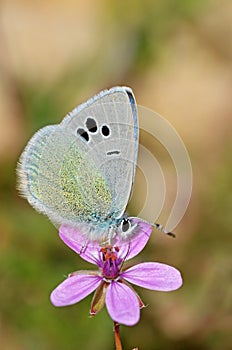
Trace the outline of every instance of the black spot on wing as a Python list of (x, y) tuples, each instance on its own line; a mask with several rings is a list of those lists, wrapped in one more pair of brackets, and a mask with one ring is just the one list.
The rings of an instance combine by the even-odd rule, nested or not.
[(107, 155), (115, 155), (113, 154), (118, 155), (120, 154), (120, 151), (116, 150), (114, 151), (109, 151), (108, 150)]
[(102, 135), (106, 137), (108, 137), (110, 134), (110, 129), (107, 125), (103, 125), (101, 129)]
[(98, 129), (97, 126), (96, 120), (94, 118), (90, 117), (88, 117), (86, 121), (86, 126), (89, 132), (94, 133), (96, 133)]
[(77, 135), (81, 136), (79, 137), (88, 142), (89, 140), (89, 136), (87, 132), (85, 132), (87, 131), (81, 128), (78, 128), (77, 131)]

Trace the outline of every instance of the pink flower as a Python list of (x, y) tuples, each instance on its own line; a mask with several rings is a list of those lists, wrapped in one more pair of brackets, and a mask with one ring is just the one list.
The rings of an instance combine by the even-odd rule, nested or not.
[(159, 291), (170, 291), (178, 289), (182, 284), (182, 279), (179, 271), (172, 267), (165, 264), (152, 262), (141, 263), (123, 270), (123, 263), (137, 255), (145, 246), (151, 234), (152, 228), (148, 223), (142, 221), (137, 218), (130, 218), (133, 224), (137, 224), (139, 229), (138, 233), (130, 242), (120, 241), (117, 237), (113, 246), (106, 246), (102, 247), (97, 243), (86, 244), (86, 240), (80, 232), (75, 229), (65, 226), (61, 226), (59, 231), (60, 237), (65, 243), (85, 260), (98, 266), (98, 270), (92, 271), (79, 271), (69, 274), (68, 278), (59, 285), (51, 294), (51, 301), (56, 307), (65, 306), (77, 303), (95, 290), (95, 293), (91, 305), (90, 314), (95, 315), (106, 304), (107, 309), (110, 316), (115, 322), (130, 326), (134, 325), (139, 321), (140, 315), (140, 308), (144, 307), (143, 303), (132, 287), (128, 282), (149, 289)]

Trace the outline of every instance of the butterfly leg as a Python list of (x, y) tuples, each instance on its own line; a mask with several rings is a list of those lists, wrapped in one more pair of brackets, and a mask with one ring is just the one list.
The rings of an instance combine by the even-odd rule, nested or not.
[(88, 238), (86, 238), (85, 241), (80, 250), (80, 255), (79, 253), (80, 257), (83, 252), (84, 254), (85, 249), (87, 248), (88, 242)]
[(122, 261), (120, 268), (120, 270), (121, 270), (126, 259), (130, 251), (131, 245), (130, 247), (130, 243), (129, 241), (127, 252), (123, 260)]

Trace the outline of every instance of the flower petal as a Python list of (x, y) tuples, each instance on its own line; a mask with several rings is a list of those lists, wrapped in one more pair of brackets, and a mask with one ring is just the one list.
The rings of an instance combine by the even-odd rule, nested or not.
[(121, 275), (121, 277), (134, 284), (148, 289), (160, 291), (170, 291), (178, 289), (182, 284), (182, 278), (180, 272), (175, 268), (165, 264), (159, 263), (147, 262), (149, 263), (144, 263), (138, 264), (124, 271)]
[(89, 262), (94, 264), (98, 264), (99, 258), (99, 243), (95, 242), (91, 242), (91, 244), (88, 244), (88, 240), (86, 238), (78, 229), (70, 227), (66, 225), (62, 225), (59, 229), (59, 234), (60, 238), (64, 241), (65, 244), (73, 250), (85, 260)]
[(102, 280), (100, 276), (97, 276), (80, 274), (68, 278), (59, 285), (51, 294), (50, 298), (52, 303), (56, 306), (65, 306), (74, 304), (78, 302), (94, 291), (100, 284)]
[(135, 325), (139, 321), (140, 315), (140, 308), (138, 299), (135, 293), (126, 285), (118, 282), (112, 281), (106, 290), (106, 306), (109, 314), (112, 319), (116, 322), (126, 325), (130, 326)]
[(134, 237), (131, 238), (130, 241), (119, 241), (114, 245), (118, 245), (120, 249), (119, 254), (118, 252), (118, 257), (120, 257), (123, 259), (128, 260), (132, 258), (142, 251), (146, 244), (149, 238), (152, 231), (152, 226), (148, 223), (138, 218), (131, 217), (129, 218), (132, 222), (132, 226), (133, 225), (137, 224), (137, 232)]

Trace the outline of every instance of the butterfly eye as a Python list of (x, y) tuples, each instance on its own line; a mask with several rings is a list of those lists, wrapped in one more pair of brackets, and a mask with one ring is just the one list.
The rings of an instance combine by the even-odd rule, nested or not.
[(88, 142), (89, 140), (89, 136), (87, 132), (83, 129), (82, 128), (78, 128), (77, 131), (77, 135), (78, 135), (84, 140)]
[(98, 129), (97, 126), (96, 120), (94, 118), (90, 117), (88, 117), (86, 121), (86, 126), (89, 132), (94, 133), (96, 133)]
[(110, 129), (107, 125), (103, 125), (101, 129), (102, 135), (105, 137), (109, 137), (110, 135)]
[(121, 223), (121, 228), (122, 232), (128, 232), (126, 231), (130, 230), (131, 226), (131, 222), (127, 219), (124, 218)]

